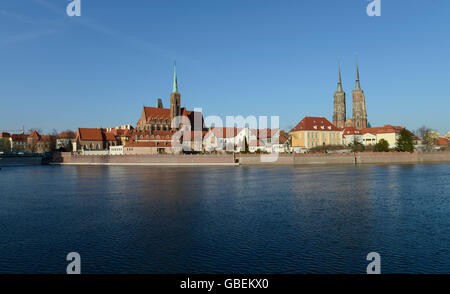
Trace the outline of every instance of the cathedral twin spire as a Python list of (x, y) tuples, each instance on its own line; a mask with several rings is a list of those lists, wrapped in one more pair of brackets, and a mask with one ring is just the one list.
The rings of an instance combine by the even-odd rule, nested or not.
[[(359, 74), (359, 66), (357, 62), (356, 67), (356, 77), (355, 86), (355, 90), (359, 91), (361, 90)], [(338, 86), (337, 91), (339, 92), (343, 92), (343, 89), (341, 77), (341, 71), (340, 64), (339, 62), (338, 75)]]
[(342, 128), (350, 126), (360, 129), (367, 127), (367, 114), (364, 93), (360, 86), (359, 69), (358, 61), (357, 60), (356, 69), (356, 75), (355, 88), (353, 91), (353, 115), (351, 121), (347, 122), (346, 117), (346, 108), (345, 93), (342, 86), (341, 73), (340, 63), (339, 62), (338, 79), (338, 86), (334, 96), (334, 103), (333, 122), (338, 128)]

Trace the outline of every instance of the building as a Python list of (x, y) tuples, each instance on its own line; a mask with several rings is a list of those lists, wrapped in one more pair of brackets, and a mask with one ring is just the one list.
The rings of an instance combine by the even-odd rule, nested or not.
[[(178, 89), (176, 65), (174, 69), (173, 87), (172, 92), (170, 95), (170, 108), (163, 108), (161, 99), (158, 99), (158, 107), (148, 107), (144, 106), (141, 116), (137, 124), (136, 129), (139, 131), (157, 131), (161, 130), (163, 131), (183, 129), (188, 130), (204, 130), (204, 124), (203, 115), (199, 112), (189, 111), (185, 108), (181, 107), (181, 95)], [(174, 121), (175, 117), (178, 120)]]
[(10, 152), (11, 150), (11, 136), (9, 133), (5, 132), (0, 132), (0, 152), (6, 153), (4, 152)]
[[(203, 142), (205, 137), (208, 133), (208, 131), (183, 131), (181, 137), (179, 138), (175, 138), (173, 146), (181, 146), (183, 151), (186, 152), (203, 152), (205, 149)], [(176, 142), (180, 143), (176, 145), (175, 144)]]
[(361, 133), (361, 131), (353, 127), (347, 127), (343, 129), (343, 143), (345, 146), (349, 146), (351, 144), (357, 143), (355, 142), (362, 143), (363, 141), (363, 136)]
[(362, 144), (365, 146), (373, 146), (377, 144), (377, 136), (375, 132), (373, 132), (367, 131), (362, 134)]
[(76, 137), (76, 133), (71, 131), (65, 131), (67, 132), (62, 132), (57, 135), (56, 144), (56, 149), (62, 151), (72, 151), (73, 143)]
[(172, 148), (172, 142), (132, 142), (123, 146), (123, 155), (145, 155), (168, 154), (176, 154), (181, 152), (181, 147), (176, 147)]
[(203, 142), (205, 151), (209, 152), (218, 151), (234, 151), (239, 152), (244, 150), (244, 143), (247, 138), (247, 142), (249, 142), (250, 135), (249, 134), (250, 132), (248, 128), (224, 127), (212, 127), (207, 133), (204, 137), (204, 141)]
[(234, 127), (213, 127), (204, 135), (203, 146), (205, 151), (209, 152), (216, 151), (244, 152), (247, 144), (248, 150), (250, 152), (260, 151), (271, 152), (273, 143), (277, 144), (280, 134), (280, 129), (250, 129), (247, 127), (240, 128)]
[(334, 102), (333, 123), (334, 125), (339, 128), (343, 128), (345, 127), (346, 119), (346, 95), (344, 91), (343, 92), (341, 77), (340, 65), (339, 64), (339, 68), (338, 85), (337, 90), (334, 95)]
[(384, 125), (383, 127), (379, 127), (367, 128), (361, 130), (361, 134), (363, 134), (363, 138), (362, 143), (367, 146), (374, 145), (378, 143), (383, 139), (388, 142), (389, 148), (394, 149), (397, 145), (397, 141), (400, 136), (400, 131), (404, 128), (401, 126)]
[(11, 151), (21, 152), (25, 152), (27, 148), (27, 141), (28, 135), (24, 134), (12, 134), (10, 139), (11, 147)]
[(450, 144), (450, 139), (444, 137), (440, 137), (436, 142), (435, 145), (443, 147), (441, 146), (449, 146)]
[(297, 153), (303, 153), (314, 147), (329, 145), (342, 145), (342, 130), (338, 128), (330, 122), (325, 117), (304, 117), (289, 133), (291, 140), (291, 146), (293, 151)]
[(123, 155), (124, 153), (124, 146), (122, 145), (118, 145), (120, 146), (110, 146), (109, 149), (109, 155)]
[(105, 129), (101, 128), (78, 128), (78, 132), (73, 145), (73, 151), (82, 150), (109, 150), (109, 146), (115, 146), (120, 145), (113, 132), (109, 132)]
[(55, 147), (53, 143), (55, 142), (56, 138), (53, 137), (49, 135), (41, 135), (35, 130), (32, 134), (27, 137), (27, 146), (26, 150), (29, 152), (34, 153), (40, 153), (49, 152)]
[(279, 134), (278, 142), (274, 141), (272, 141), (271, 148), (271, 153), (286, 153), (291, 152), (290, 143), (290, 139), (289, 134), (288, 134), (284, 131), (280, 131)]
[(106, 132), (109, 133), (113, 134), (116, 140), (118, 145), (124, 145), (129, 142), (134, 131), (134, 128), (130, 125), (125, 126), (127, 127), (122, 127), (108, 128)]
[(445, 136), (446, 138), (450, 138), (450, 132), (448, 132)]
[(128, 155), (132, 154), (136, 155), (141, 154), (173, 154), (181, 152), (181, 145), (182, 143), (180, 139), (174, 136), (178, 132), (175, 130), (153, 130), (155, 131), (147, 130), (143, 131), (135, 130), (131, 133), (129, 141), (123, 146), (123, 154)]

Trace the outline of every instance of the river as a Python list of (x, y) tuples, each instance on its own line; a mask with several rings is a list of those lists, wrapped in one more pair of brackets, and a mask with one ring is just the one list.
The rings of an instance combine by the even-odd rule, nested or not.
[(66, 254), (77, 251), (81, 257), (81, 273), (365, 273), (368, 262), (365, 256), (370, 252), (380, 253), (382, 273), (450, 273), (450, 164), (429, 165), (388, 165), (280, 167), (159, 167), (103, 166), (36, 166), (3, 168), (0, 173), (0, 273), (66, 273)]

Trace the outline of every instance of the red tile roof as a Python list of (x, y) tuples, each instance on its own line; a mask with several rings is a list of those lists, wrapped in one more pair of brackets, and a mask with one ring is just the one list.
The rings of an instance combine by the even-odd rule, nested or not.
[(306, 116), (298, 123), (296, 127), (295, 127), (289, 132), (302, 131), (306, 131), (304, 130), (313, 131), (339, 131), (340, 129), (335, 126), (324, 117), (308, 117)]
[(15, 142), (26, 142), (28, 137), (28, 135), (24, 134), (13, 134), (12, 136), (11, 134), (12, 141)]
[(436, 141), (436, 145), (441, 146), (446, 146), (450, 145), (450, 140), (446, 138), (442, 137), (441, 137)]
[(361, 134), (371, 133), (372, 134), (392, 133), (400, 133), (400, 131), (404, 128), (400, 126), (384, 125), (386, 126), (381, 127), (365, 128), (361, 130)]
[(10, 138), (11, 136), (9, 133), (5, 132), (1, 132), (0, 134), (0, 138)]
[(78, 135), (80, 140), (89, 141), (116, 141), (116, 138), (114, 133), (112, 132), (108, 132), (104, 129), (98, 128), (79, 128), (78, 131)]
[(116, 141), (116, 137), (114, 133), (108, 132), (103, 132), (104, 140), (109, 141)]
[(166, 108), (146, 107), (144, 105), (144, 112), (147, 123), (148, 122), (152, 119), (165, 119), (169, 120), (170, 118), (170, 109)]
[(28, 138), (33, 139), (35, 139), (40, 140), (41, 136), (39, 134), (35, 129), (32, 134), (28, 136)]
[(103, 141), (103, 138), (102, 129), (96, 128), (79, 128), (78, 131), (79, 136), (80, 140), (89, 141)]
[(353, 127), (347, 127), (343, 129), (343, 136), (348, 135), (357, 135), (361, 134), (361, 131)]
[[(144, 106), (143, 109), (144, 114), (146, 123), (148, 123), (152, 120), (160, 120), (167, 121), (168, 124), (171, 124), (170, 117), (170, 110), (169, 108), (165, 108), (149, 107)], [(192, 128), (194, 127), (194, 119), (196, 111), (187, 111), (185, 107), (181, 108), (181, 115), (186, 117), (190, 120)], [(197, 113), (201, 116), (202, 122), (201, 126), (204, 127), (204, 121), (203, 116), (201, 113)]]
[(72, 139), (76, 137), (76, 133), (71, 131), (67, 131), (69, 132), (62, 132), (57, 135), (57, 138), (62, 139)]

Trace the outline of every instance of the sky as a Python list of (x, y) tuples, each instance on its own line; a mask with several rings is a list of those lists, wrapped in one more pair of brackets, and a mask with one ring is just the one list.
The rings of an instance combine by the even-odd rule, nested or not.
[(65, 13), (69, 0), (0, 0), (0, 130), (41, 129), (46, 132), (84, 127), (109, 127), (126, 124), (136, 125), (144, 106), (156, 106), (157, 98), (162, 98), (165, 107), (169, 107), (169, 97), (172, 89), (173, 65), (176, 59), (181, 104), (189, 109), (202, 108), (204, 116), (280, 116), (280, 128), (289, 130), (305, 116), (323, 116), (332, 121), (333, 96), (337, 86), (338, 62), (341, 64), (343, 87), (347, 97), (347, 117), (352, 115), (352, 91), (355, 87), (356, 55), (359, 61), (361, 86), (365, 93), (369, 121), (372, 126), (400, 125), (413, 130), (425, 125), (445, 134), (450, 131), (450, 0), (381, 0), (381, 16), (369, 17), (366, 12), (369, 0), (162, 0), (81, 0), (81, 17), (70, 17)]

